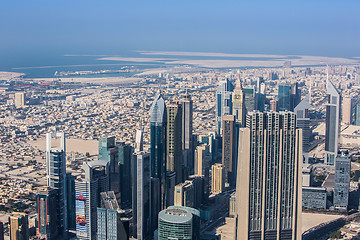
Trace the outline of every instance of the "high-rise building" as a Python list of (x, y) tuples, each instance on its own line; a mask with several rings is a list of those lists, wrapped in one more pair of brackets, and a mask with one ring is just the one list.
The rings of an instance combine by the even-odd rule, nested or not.
[(347, 210), (349, 200), (350, 184), (351, 161), (348, 155), (348, 153), (342, 152), (336, 157), (335, 164), (335, 173), (334, 196), (334, 207), (337, 209)]
[(310, 106), (311, 108), (310, 99), (310, 93), (295, 107), (294, 111), (296, 115), (296, 127), (302, 129), (302, 133), (303, 135), (302, 137), (303, 141), (302, 145), (303, 149), (303, 163), (304, 163), (308, 164), (310, 143), (312, 139), (312, 132), (310, 126), (310, 119), (308, 115), (309, 111)]
[(122, 208), (126, 208), (131, 206), (132, 200), (132, 192), (131, 183), (132, 179), (131, 172), (131, 163), (133, 151), (133, 147), (129, 144), (124, 143), (126, 142), (118, 142), (117, 141), (116, 146), (118, 150), (118, 163), (119, 167), (120, 195), (120, 207)]
[(327, 79), (326, 87), (327, 89), (327, 98), (328, 100), (326, 106), (326, 121), (325, 144), (325, 155), (324, 162), (329, 165), (334, 165), (335, 159), (337, 155), (338, 151), (339, 132), (340, 128), (340, 117), (341, 96), (335, 87), (329, 79)]
[(342, 108), (341, 106), (342, 112), (342, 123), (349, 125), (352, 124), (353, 107), (354, 103), (353, 99), (350, 97), (344, 97), (342, 103)]
[(15, 212), (14, 211), (9, 218), (9, 226), (10, 240), (29, 240), (29, 230), (28, 215), (25, 213)]
[(191, 239), (194, 240), (200, 240), (200, 221), (201, 223), (200, 215), (200, 211), (196, 209), (188, 207), (182, 206), (171, 206), (167, 208), (170, 209), (181, 209), (190, 212), (192, 215), (192, 220), (193, 218), (192, 225), (192, 230), (193, 234)]
[(19, 93), (15, 93), (15, 107), (18, 108), (23, 108), (25, 105), (25, 93), (23, 92), (17, 92)]
[(235, 117), (236, 121), (240, 123), (240, 124), (244, 124), (245, 120), (246, 113), (244, 105), (244, 95), (243, 93), (241, 83), (239, 78), (236, 84), (236, 85), (236, 86), (233, 92), (233, 114)]
[(110, 169), (109, 162), (105, 160), (97, 160), (99, 161), (94, 161), (83, 164), (82, 168), (83, 172), (81, 176), (75, 180), (75, 187), (76, 221), (76, 235), (78, 239), (90, 239), (88, 240), (96, 239), (97, 235), (97, 207), (99, 206), (100, 194), (102, 192), (106, 192), (110, 190)]
[(128, 219), (122, 218), (124, 211), (120, 209), (118, 204), (117, 199), (113, 191), (108, 192), (104, 192), (100, 193), (101, 199), (101, 205), (97, 209), (97, 240), (125, 240), (129, 239)]
[(204, 176), (196, 175), (190, 175), (188, 179), (193, 182), (192, 183), (194, 188), (194, 208), (200, 208), (201, 205), (208, 199), (209, 193), (209, 183), (207, 183), (205, 182), (205, 178)]
[[(255, 110), (256, 100), (256, 93), (254, 88), (252, 87), (248, 88), (243, 88), (243, 95), (244, 93), (243, 99), (245, 111), (244, 115), (246, 116), (247, 113)], [(246, 121), (245, 123), (241, 125), (244, 127), (244, 124), (246, 124)]]
[(209, 145), (205, 144), (204, 144), (197, 146), (195, 150), (195, 169), (194, 174), (199, 176), (203, 176), (204, 178), (204, 186), (205, 192), (209, 192), (205, 190), (209, 188), (209, 180), (210, 162), (210, 158)]
[(66, 193), (67, 199), (67, 209), (68, 229), (71, 230), (76, 230), (76, 215), (75, 196), (75, 176), (74, 176), (70, 173), (66, 173), (67, 195)]
[(290, 112), (267, 112), (263, 113), (259, 112), (248, 113), (246, 127), (239, 130), (239, 158), (236, 190), (236, 210), (237, 226), (236, 239), (301, 239), (301, 174), (302, 152), (302, 136), (301, 129), (296, 129), (296, 117), (294, 113)]
[(221, 134), (222, 132), (222, 116), (225, 115), (231, 115), (232, 113), (233, 108), (232, 103), (232, 98), (233, 84), (228, 79), (222, 82), (221, 82), (217, 89), (216, 96), (216, 114), (217, 130), (217, 134)]
[(270, 110), (276, 112), (277, 111), (277, 107), (278, 101), (274, 99), (270, 101)]
[(326, 209), (327, 193), (325, 188), (319, 187), (312, 187), (306, 186), (308, 187), (302, 187), (302, 204), (303, 208), (316, 209)]
[(158, 232), (158, 240), (179, 239), (192, 239), (193, 233), (196, 229), (193, 229), (193, 217), (192, 213), (184, 209), (177, 208), (173, 207), (175, 208), (170, 208), (163, 210), (159, 213)]
[(143, 131), (141, 130), (137, 130), (136, 133), (135, 151), (139, 152), (143, 151)]
[(45, 190), (39, 192), (36, 197), (37, 217), (38, 225), (37, 230), (37, 234), (43, 239), (51, 240), (52, 239), (56, 239), (58, 237), (59, 231), (57, 224), (57, 191), (49, 187)]
[(166, 145), (167, 114), (165, 102), (161, 94), (158, 94), (153, 102), (151, 107), (150, 120), (150, 142), (151, 164), (151, 178), (159, 178), (160, 188), (158, 192), (159, 196), (157, 198), (160, 202), (160, 208), (164, 210), (166, 203), (166, 185), (165, 187), (166, 179)]
[[(65, 232), (68, 228), (68, 220), (67, 213), (68, 206), (67, 204), (68, 196), (66, 176), (66, 146), (65, 133), (46, 133), (46, 166), (47, 182), (47, 186), (48, 186), (57, 191), (57, 202), (56, 206), (57, 214), (57, 225), (60, 233)], [(52, 142), (52, 138), (60, 138), (60, 145), (57, 146)]]
[[(154, 208), (160, 208), (157, 206), (152, 206), (152, 201), (151, 197), (152, 193), (150, 172), (151, 170), (151, 162), (149, 153), (139, 152), (135, 152), (133, 156), (133, 166), (134, 164), (133, 172), (134, 170), (133, 177), (133, 233), (134, 237), (140, 240), (147, 239), (151, 239), (152, 226), (151, 222), (153, 218), (151, 214)], [(154, 205), (158, 204), (157, 200)], [(158, 196), (157, 193), (153, 195)], [(154, 210), (158, 212), (159, 209)], [(158, 180), (158, 178), (155, 179)]]
[(166, 170), (176, 173), (176, 185), (182, 181), (182, 169), (183, 165), (181, 159), (182, 161), (182, 106), (179, 102), (175, 101), (170, 103), (167, 107), (167, 121), (166, 154), (167, 161), (166, 162)]
[(360, 105), (359, 101), (356, 105), (355, 103), (354, 112), (354, 125), (359, 126), (360, 126)]
[(237, 142), (236, 135), (236, 127), (235, 116), (233, 115), (224, 115), (223, 118), (223, 130), (222, 157), (222, 162), (225, 167), (225, 176), (226, 182), (230, 187), (234, 187), (235, 186), (236, 176), (236, 162), (235, 158), (236, 154), (236, 147), (235, 147)]
[(174, 206), (181, 206), (194, 207), (195, 199), (195, 186), (194, 186), (192, 181), (187, 180), (183, 183), (181, 183), (175, 186), (174, 197)]
[(193, 169), (194, 167), (194, 147), (193, 134), (192, 132), (193, 128), (192, 124), (193, 116), (193, 102), (190, 95), (186, 94), (180, 101), (180, 103), (182, 106), (182, 128), (181, 126), (182, 132), (181, 136), (182, 138), (182, 142), (183, 160), (184, 166), (189, 169)]
[(216, 164), (212, 165), (212, 177), (211, 192), (214, 193), (221, 193), (225, 190), (225, 186), (226, 178), (225, 179), (226, 172), (226, 168), (223, 164), (215, 163)]
[(278, 92), (278, 110), (281, 111), (293, 111), (296, 106), (297, 106), (301, 99), (301, 93), (299, 88), (298, 87), (297, 83), (289, 85), (279, 85)]
[(4, 240), (4, 226), (2, 222), (0, 220), (0, 240)]

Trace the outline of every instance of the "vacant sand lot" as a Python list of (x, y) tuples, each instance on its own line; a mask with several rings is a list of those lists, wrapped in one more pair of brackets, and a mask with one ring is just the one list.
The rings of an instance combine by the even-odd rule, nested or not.
[[(92, 155), (97, 155), (98, 153), (98, 142), (97, 140), (93, 140), (73, 139), (66, 139), (66, 152), (70, 153), (71, 152), (77, 152), (85, 154), (88, 152)], [(46, 140), (45, 138), (41, 138), (37, 140), (29, 143), (33, 146), (43, 151), (47, 150), (46, 149)], [(54, 141), (52, 143), (56, 145), (59, 144)]]

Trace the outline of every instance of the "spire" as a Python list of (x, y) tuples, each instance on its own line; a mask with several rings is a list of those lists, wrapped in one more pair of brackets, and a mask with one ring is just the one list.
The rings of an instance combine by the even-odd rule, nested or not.
[(241, 80), (239, 75), (236, 81), (236, 85), (235, 89), (238, 90), (242, 90), (242, 85)]

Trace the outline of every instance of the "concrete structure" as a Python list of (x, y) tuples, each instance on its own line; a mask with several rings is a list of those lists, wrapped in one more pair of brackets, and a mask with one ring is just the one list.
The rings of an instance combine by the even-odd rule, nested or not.
[(201, 222), (200, 215), (200, 211), (194, 208), (187, 207), (181, 206), (171, 206), (167, 208), (170, 209), (181, 209), (187, 211), (191, 213), (193, 218), (192, 225), (192, 230), (193, 234), (192, 236), (192, 240), (200, 240), (200, 220)]
[[(67, 198), (68, 190), (67, 192), (66, 171), (66, 144), (65, 133), (52, 133), (46, 133), (46, 163), (47, 185), (52, 188), (56, 190), (57, 194), (57, 205), (57, 216), (56, 216), (59, 233), (64, 232), (68, 229), (68, 223), (67, 210), (68, 206), (67, 204), (68, 196)], [(52, 139), (55, 138), (60, 138), (60, 146), (54, 146)]]
[(170, 103), (167, 107), (167, 131), (166, 140), (167, 138), (166, 145), (166, 170), (176, 173), (176, 185), (182, 181), (182, 166), (183, 168), (182, 158), (182, 106), (176, 101)]
[(217, 163), (213, 165), (212, 166), (212, 171), (211, 192), (214, 193), (221, 193), (225, 190), (226, 174), (226, 167), (222, 164)]
[(237, 142), (236, 135), (236, 127), (235, 116), (233, 115), (224, 115), (223, 118), (223, 131), (222, 154), (222, 162), (225, 167), (225, 178), (227, 185), (233, 187), (235, 186), (236, 178), (236, 162), (235, 158), (236, 154), (236, 147), (235, 147)]
[(124, 212), (119, 206), (115, 195), (113, 191), (108, 192), (104, 192), (100, 193), (101, 199), (101, 205), (97, 209), (97, 240), (124, 240), (129, 239), (128, 219), (122, 219), (121, 216)]
[(4, 240), (4, 227), (2, 222), (0, 222), (0, 240)]
[(83, 172), (82, 176), (76, 179), (75, 184), (76, 222), (76, 235), (78, 239), (90, 239), (88, 240), (96, 239), (97, 235), (97, 208), (99, 204), (100, 194), (102, 192), (106, 192), (110, 190), (110, 171), (109, 162), (104, 160), (100, 160), (98, 161), (94, 161), (83, 164), (82, 168)]
[(143, 130), (137, 130), (136, 133), (135, 149), (135, 151), (139, 152), (143, 151), (143, 147), (144, 143), (143, 142)]
[(342, 114), (342, 123), (349, 125), (352, 124), (353, 120), (352, 116), (353, 114), (353, 108), (354, 102), (352, 98), (350, 97), (344, 97), (342, 100), (342, 108), (341, 106)]
[(278, 92), (278, 110), (281, 111), (294, 111), (294, 109), (299, 103), (301, 99), (301, 93), (299, 88), (298, 87), (297, 83), (289, 85), (279, 85)]
[(235, 117), (236, 121), (240, 123), (241, 125), (245, 123), (245, 119), (246, 113), (244, 105), (244, 95), (243, 93), (241, 83), (239, 78), (236, 84), (236, 86), (233, 92), (233, 98), (232, 102), (233, 106), (233, 114)]
[(15, 107), (17, 108), (21, 108), (25, 107), (25, 93), (23, 92), (19, 92), (15, 93), (15, 101), (14, 99)]
[(338, 151), (338, 146), (339, 136), (341, 113), (340, 109), (341, 103), (341, 96), (340, 94), (331, 81), (327, 77), (326, 89), (327, 87), (327, 99), (328, 99), (326, 107), (326, 122), (325, 145), (325, 151), (324, 162), (329, 165), (334, 165), (335, 161)]
[(347, 210), (348, 205), (349, 201), (350, 183), (351, 161), (347, 153), (342, 152), (342, 153), (338, 155), (335, 161), (335, 174), (334, 195), (334, 200), (333, 204), (336, 209)]
[(222, 119), (223, 115), (231, 115), (233, 110), (232, 101), (233, 84), (228, 79), (222, 82), (221, 82), (217, 89), (216, 94), (216, 114), (217, 130), (217, 134), (221, 135), (222, 133), (222, 125), (223, 121)]
[(327, 195), (326, 189), (322, 187), (304, 187), (303, 185), (302, 190), (302, 206), (303, 208), (312, 209), (326, 209)]
[(300, 129), (302, 129), (303, 137), (302, 135), (303, 143), (302, 142), (303, 150), (303, 163), (308, 164), (310, 143), (312, 139), (312, 132), (310, 126), (310, 119), (308, 115), (309, 111), (310, 106), (311, 108), (310, 100), (311, 95), (310, 97), (310, 92), (294, 109), (294, 111), (296, 115), (296, 127)]
[(193, 217), (192, 213), (186, 210), (178, 208), (171, 208), (163, 210), (159, 213), (158, 234), (158, 240), (179, 239), (192, 239), (194, 229), (193, 228)]
[(57, 224), (57, 190), (49, 188), (45, 191), (41, 191), (36, 197), (37, 218), (38, 224), (37, 229), (37, 233), (41, 238), (45, 239), (49, 239), (49, 240), (57, 238), (59, 233), (61, 234), (61, 230)]
[(25, 213), (15, 212), (14, 211), (9, 218), (9, 226), (10, 240), (29, 240), (29, 230), (28, 215)]
[(183, 183), (181, 183), (175, 186), (174, 195), (174, 206), (179, 206), (194, 207), (195, 199), (195, 187), (192, 181), (191, 181), (188, 180)]
[(239, 130), (239, 160), (236, 190), (236, 219), (237, 217), (236, 239), (301, 239), (301, 180), (302, 146), (302, 134), (301, 130), (296, 129), (295, 114), (291, 112), (268, 112), (264, 113), (256, 112), (248, 113), (246, 127)]
[(182, 127), (181, 125), (182, 133), (181, 135), (182, 139), (183, 163), (185, 167), (189, 169), (193, 169), (194, 167), (194, 148), (193, 135), (192, 130), (193, 132), (193, 102), (190, 95), (186, 94), (180, 101), (182, 112)]
[(359, 101), (356, 105), (355, 103), (354, 118), (354, 125), (359, 126), (360, 126), (360, 105)]
[(151, 166), (150, 154), (143, 152), (136, 152), (133, 156), (133, 166), (134, 164), (133, 172), (133, 208), (133, 236), (140, 240), (145, 239), (151, 239), (151, 222), (153, 218), (151, 215), (153, 209), (159, 207), (155, 205), (159, 202), (154, 203), (155, 207), (151, 205), (151, 191), (154, 191), (151, 187), (151, 180), (150, 176)]
[(312, 165), (308, 164), (304, 164), (302, 168), (302, 186), (305, 187), (311, 187), (312, 185), (313, 178)]
[(234, 192), (230, 195), (229, 204), (229, 217), (235, 217), (236, 213), (236, 192)]

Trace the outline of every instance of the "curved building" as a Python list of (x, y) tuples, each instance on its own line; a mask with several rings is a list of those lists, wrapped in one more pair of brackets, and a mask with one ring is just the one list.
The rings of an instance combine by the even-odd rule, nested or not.
[(193, 216), (191, 212), (183, 208), (179, 208), (173, 207), (174, 208), (169, 208), (160, 212), (159, 214), (158, 231), (158, 240), (179, 239), (192, 239), (193, 233)]

